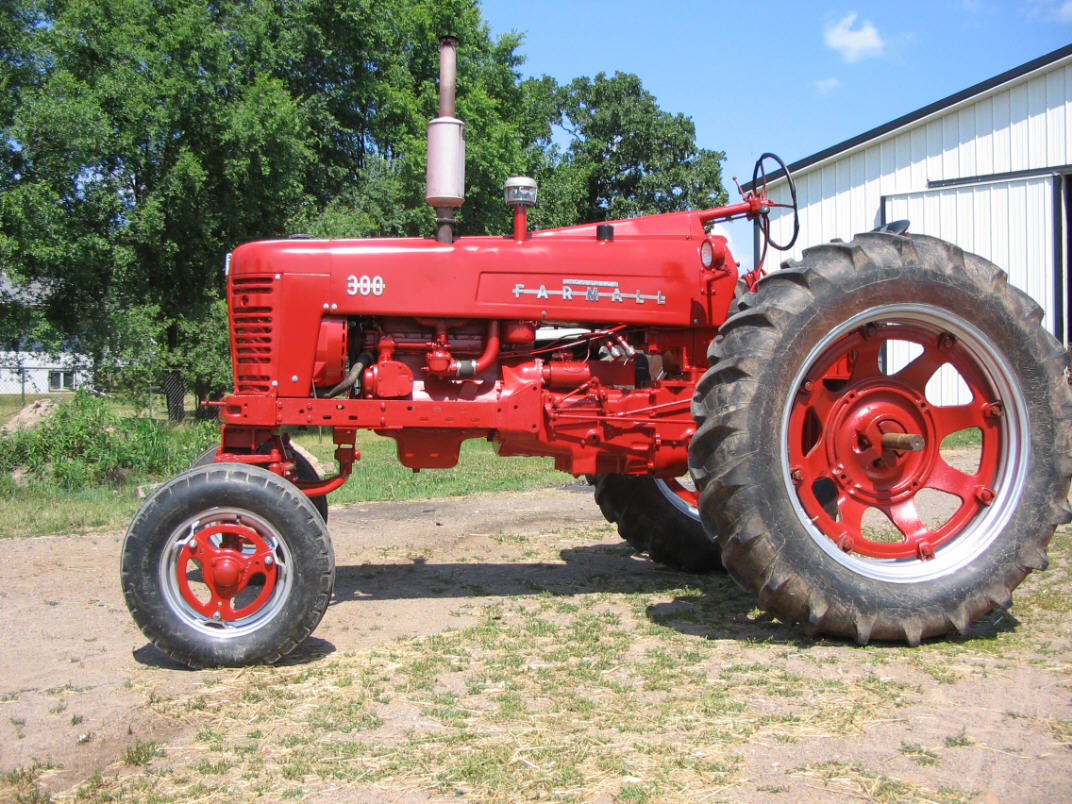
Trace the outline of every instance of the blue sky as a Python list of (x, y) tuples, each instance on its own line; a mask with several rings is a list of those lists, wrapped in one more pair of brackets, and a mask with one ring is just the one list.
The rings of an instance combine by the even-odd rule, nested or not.
[(1072, 42), (1072, 0), (950, 0), (836, 3), (775, 0), (748, 2), (669, 0), (620, 0), (616, 2), (481, 0), (484, 15), (495, 36), (513, 30), (525, 34), (519, 51), (526, 59), (521, 71), (527, 75), (549, 75), (564, 83), (578, 76), (617, 71), (636, 73), (665, 111), (688, 115), (695, 122), (699, 146), (725, 152), (724, 181), (735, 201), (731, 176), (747, 181), (758, 154), (771, 150), (791, 163)]

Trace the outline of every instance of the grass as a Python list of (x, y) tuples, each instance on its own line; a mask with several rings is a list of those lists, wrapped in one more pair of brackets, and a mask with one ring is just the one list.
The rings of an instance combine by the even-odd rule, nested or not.
[(851, 800), (861, 800), (884, 803), (917, 802), (932, 804), (967, 804), (978, 799), (975, 795), (961, 790), (947, 787), (928, 789), (924, 786), (893, 778), (860, 765), (840, 762), (829, 762), (802, 766), (790, 772), (814, 781), (826, 791), (839, 794)]
[[(148, 407), (139, 407), (116, 397), (107, 397), (108, 407), (118, 415), (128, 417), (148, 417), (151, 409), (152, 417), (158, 420), (167, 417), (167, 406), (166, 399), (162, 393), (152, 395)], [(0, 394), (0, 425), (4, 424), (23, 407), (22, 394)], [(59, 393), (41, 394), (28, 393), (25, 398), (26, 404), (29, 405), (41, 399), (51, 399), (61, 404), (69, 403), (74, 397), (75, 393), (68, 391)], [(185, 402), (185, 409), (191, 418), (196, 406), (196, 398), (192, 395), (187, 395)]]
[[(59, 421), (36, 433), (0, 438), (0, 501), (6, 512), (0, 523), (0, 539), (124, 528), (142, 502), (137, 487), (153, 485), (184, 469), (217, 435), (215, 424), (192, 422), (177, 425), (132, 418), (132, 410), (118, 403), (68, 395), (56, 398), (67, 406)], [(514, 491), (569, 483), (569, 476), (555, 470), (550, 459), (524, 458), (500, 459), (486, 441), (469, 441), (462, 445), (460, 464), (452, 469), (415, 472), (398, 464), (394, 441), (360, 430), (357, 443), (362, 455), (348, 483), (329, 496), (329, 504), (349, 504), (373, 500), (398, 500), (453, 496), (492, 491)], [(314, 431), (294, 433), (294, 440), (322, 460), (327, 474), (335, 473), (334, 446), (330, 436)], [(17, 411), (10, 397), (1, 397), (0, 411)]]
[[(323, 656), (305, 663), (217, 672), (213, 685), (182, 696), (154, 696), (149, 706), (159, 718), (190, 724), (191, 742), (151, 758), (151, 774), (117, 773), (84, 794), (85, 801), (200, 801), (208, 783), (218, 800), (238, 800), (259, 794), (299, 799), (330, 796), (332, 790), (420, 795), (477, 802), (553, 801), (670, 802), (734, 800), (737, 793), (812, 798), (816, 789), (829, 798), (912, 804), (976, 801), (979, 792), (948, 781), (957, 768), (990, 761), (995, 747), (967, 731), (978, 727), (971, 712), (946, 711), (938, 720), (926, 694), (936, 688), (932, 668), (944, 667), (950, 681), (971, 687), (1014, 663), (1035, 666), (1053, 640), (1065, 646), (1045, 660), (1047, 669), (1061, 679), (1068, 674), (1067, 612), (1072, 604), (1072, 540), (1066, 527), (1054, 539), (1051, 571), (1032, 575), (1017, 594), (1017, 615), (1030, 620), (1029, 628), (1007, 629), (993, 616), (976, 627), (972, 635), (931, 642), (914, 649), (807, 639), (756, 610), (725, 576), (696, 577), (663, 571), (655, 588), (650, 577), (616, 573), (524, 594), (469, 599), (460, 604), (468, 626), (393, 640), (372, 649)], [(561, 562), (560, 545), (602, 543), (614, 538), (609, 525), (575, 529), (546, 540), (537, 558), (543, 566)], [(1054, 752), (1064, 751), (1071, 733), (1069, 721), (1019, 714), (1012, 722), (1029, 722), (1052, 737)], [(807, 762), (770, 763), (782, 746)], [(616, 546), (605, 544), (608, 562), (630, 560)], [(1063, 610), (1045, 603), (1062, 594)], [(926, 737), (917, 728), (935, 720)]]

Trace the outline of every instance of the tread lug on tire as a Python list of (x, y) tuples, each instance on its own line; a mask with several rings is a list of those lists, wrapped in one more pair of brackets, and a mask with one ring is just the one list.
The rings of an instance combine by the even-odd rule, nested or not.
[(128, 529), (122, 548), (121, 582), (127, 605), (140, 630), (162, 651), (189, 667), (245, 665), (276, 662), (302, 642), (319, 623), (329, 605), (335, 578), (334, 555), (325, 522), (308, 498), (288, 481), (260, 467), (222, 463), (191, 468), (158, 488), (143, 504)]
[(636, 550), (647, 554), (655, 561), (677, 570), (689, 572), (708, 572), (722, 569), (718, 543), (705, 530), (695, 506), (696, 498), (694, 491), (680, 481), (618, 474), (594, 475), (595, 499), (606, 519), (617, 526), (620, 536)]
[[(868, 233), (848, 243), (807, 249), (802, 259), (764, 278), (720, 330), (708, 353), (712, 364), (699, 386), (692, 409), (698, 427), (690, 445), (690, 469), (700, 492), (699, 511), (718, 536), (727, 571), (778, 617), (820, 633), (859, 641), (890, 640), (912, 644), (953, 631), (964, 633), (978, 617), (1011, 603), (1011, 593), (1029, 571), (1046, 566), (1045, 550), (1057, 525), (1067, 521), (1072, 422), (1065, 350), (1039, 326), (1040, 309), (989, 262), (935, 238)], [(962, 430), (975, 445), (965, 457), (942, 443)], [(958, 386), (956, 399), (934, 392), (937, 384)]]

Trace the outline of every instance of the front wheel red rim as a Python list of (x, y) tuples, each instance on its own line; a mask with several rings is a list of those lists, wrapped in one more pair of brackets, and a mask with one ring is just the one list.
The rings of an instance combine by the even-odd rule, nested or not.
[[(1026, 404), (1012, 367), (990, 339), (968, 322), (940, 308), (914, 304), (877, 307), (852, 317), (819, 340), (794, 378), (786, 398), (781, 433), (783, 472), (797, 513), (808, 532), (829, 556), (860, 573), (890, 581), (914, 581), (954, 571), (990, 545), (1015, 506), (1027, 467)], [(959, 438), (972, 444), (972, 456), (953, 461), (948, 444)]]
[(217, 639), (238, 637), (262, 628), (281, 612), (292, 590), (291, 559), (288, 546), (278, 530), (265, 518), (244, 509), (218, 507), (203, 511), (187, 519), (172, 531), (162, 552), (158, 571), (165, 604), (175, 616), (195, 630)]

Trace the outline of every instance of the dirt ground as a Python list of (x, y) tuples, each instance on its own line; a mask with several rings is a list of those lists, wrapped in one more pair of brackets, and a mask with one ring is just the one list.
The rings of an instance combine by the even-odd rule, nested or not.
[[(0, 600), (6, 644), (0, 650), (0, 773), (45, 762), (57, 767), (41, 775), (41, 787), (62, 801), (96, 770), (115, 766), (134, 739), (176, 745), (192, 739), (190, 725), (159, 719), (145, 703), (159, 691), (172, 696), (213, 684), (231, 671), (190, 671), (180, 668), (147, 643), (132, 622), (123, 603), (118, 576), (121, 532), (0, 542)], [(298, 650), (297, 660), (315, 662), (320, 655), (382, 646), (400, 637), (433, 634), (465, 624), (465, 608), (451, 604), (458, 600), (515, 596), (548, 586), (584, 594), (593, 574), (621, 573), (657, 593), (683, 583), (682, 576), (605, 546), (620, 543), (605, 529), (602, 543), (593, 544), (590, 535), (602, 520), (586, 486), (410, 503), (379, 503), (332, 509), (330, 527), (337, 555), (336, 599), (315, 634)], [(1067, 628), (1055, 636), (1041, 661), (986, 659), (984, 668), (941, 683), (907, 663), (891, 662), (883, 672), (914, 689), (913, 702), (854, 736), (794, 742), (764, 741), (747, 747), (740, 772), (748, 783), (726, 793), (727, 799), (750, 801), (777, 800), (867, 800), (872, 796), (787, 780), (784, 770), (802, 763), (865, 761), (878, 771), (921, 776), (933, 790), (952, 784), (983, 802), (1072, 801), (1072, 749), (1052, 724), (1072, 722), (1072, 648)], [(912, 762), (903, 745), (939, 745), (957, 732), (972, 734), (973, 744), (937, 766)], [(575, 543), (556, 542), (561, 561), (532, 560), (529, 540), (572, 530), (590, 536)], [(779, 652), (755, 647), (757, 661), (783, 661), (800, 632), (783, 626)], [(836, 674), (853, 671), (837, 661), (849, 648), (825, 645), (831, 661), (809, 664), (807, 672)], [(411, 793), (386, 800), (417, 802), (440, 800)], [(739, 619), (744, 623), (749, 605), (743, 601)]]

